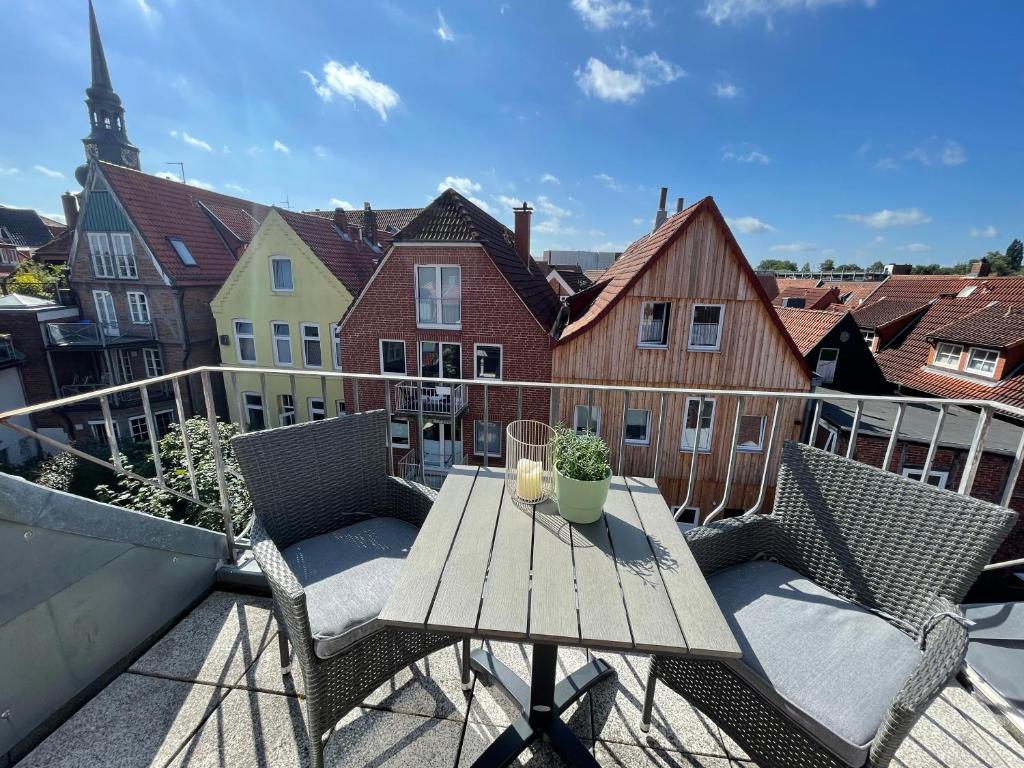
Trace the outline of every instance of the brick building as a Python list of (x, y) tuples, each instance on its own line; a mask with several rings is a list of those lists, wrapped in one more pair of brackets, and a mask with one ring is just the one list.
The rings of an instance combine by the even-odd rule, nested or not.
[[(363, 292), (340, 323), (343, 369), (348, 372), (379, 373), (395, 378), (387, 390), (393, 410), (392, 439), (396, 468), (418, 473), (422, 462), (424, 479), (437, 485), (452, 463), (482, 463), (485, 451), (490, 464), (504, 464), (505, 426), (517, 417), (518, 405), (515, 391), (490, 386), (486, 408), (483, 399), (485, 382), (497, 380), (551, 381), (551, 331), (558, 315), (559, 301), (529, 253), (529, 208), (517, 209), (515, 234), (451, 188), (440, 195), (394, 238), (394, 242)], [(523, 392), (522, 417), (547, 421), (550, 401), (546, 389)], [(359, 394), (360, 409), (384, 406), (385, 390), (379, 382), (362, 382)], [(404, 378), (418, 375), (450, 379), (476, 379), (481, 385), (415, 385)], [(346, 382), (346, 402), (356, 402), (351, 380)], [(418, 417), (423, 404), (423, 424)]]

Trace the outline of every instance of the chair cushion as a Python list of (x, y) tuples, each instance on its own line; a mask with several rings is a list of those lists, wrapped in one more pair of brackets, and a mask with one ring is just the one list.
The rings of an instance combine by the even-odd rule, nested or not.
[(378, 617), (391, 593), (402, 565), (416, 537), (417, 529), (408, 523), (391, 518), (380, 517), (362, 521), (332, 532), (301, 541), (283, 550), (282, 555), (305, 590), (309, 620), (316, 656), (325, 659), (334, 656), (346, 647), (381, 628)]
[(863, 766), (886, 711), (921, 656), (916, 642), (881, 618), (858, 605), (833, 594), (790, 569), (776, 563), (756, 560), (720, 571), (707, 580), (740, 645), (743, 656), (729, 665), (751, 686), (849, 765)]

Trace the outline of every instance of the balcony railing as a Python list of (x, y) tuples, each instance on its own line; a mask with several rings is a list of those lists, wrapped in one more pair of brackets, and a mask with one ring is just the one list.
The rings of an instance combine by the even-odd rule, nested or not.
[(468, 408), (468, 390), (466, 384), (448, 383), (421, 383), (417, 381), (405, 380), (395, 386), (395, 412), (410, 414), (422, 413), (428, 415), (457, 416)]
[(155, 331), (152, 324), (132, 324), (128, 326), (121, 326), (117, 324), (99, 323), (87, 321), (77, 322), (51, 322), (46, 324), (47, 339), (50, 346), (59, 347), (109, 346), (145, 340), (156, 340)]
[[(543, 391), (550, 399), (550, 423), (558, 420), (560, 397), (568, 397), (571, 405), (583, 399), (592, 408), (595, 396), (620, 398), (618, 441), (613, 442), (613, 472), (623, 475), (626, 440), (625, 420), (633, 397), (657, 401), (659, 418), (652, 420), (648, 448), (653, 448), (653, 476), (656, 482), (664, 476), (662, 453), (674, 454), (679, 437), (666, 434), (667, 413), (707, 414), (706, 408), (728, 397), (729, 413), (714, 414), (709, 427), (707, 418), (686, 424), (686, 431), (697, 435), (681, 453), (688, 459), (682, 484), (686, 498), (677, 506), (680, 519), (696, 497), (696, 480), (701, 463), (709, 460), (704, 447), (728, 451), (723, 477), (713, 483), (721, 498), (701, 523), (716, 520), (735, 507), (737, 456), (751, 456), (748, 407), (759, 406), (766, 415), (760, 431), (761, 448), (752, 456), (758, 463), (757, 499), (740, 513), (753, 514), (763, 511), (784, 431), (791, 425), (793, 408), (802, 409), (803, 441), (835, 451), (841, 446), (836, 429), (822, 420), (824, 402), (845, 407), (850, 422), (841, 428), (847, 458), (856, 458), (860, 430), (885, 437), (882, 467), (891, 468), (899, 443), (911, 441), (926, 452), (922, 466), (912, 469), (922, 481), (932, 477), (939, 447), (948, 448), (941, 428), (955, 408), (957, 419), (973, 419), (973, 433), (955, 490), (959, 494), (971, 495), (983, 456), (996, 450), (1008, 461), (1000, 502), (1008, 507), (1024, 462), (1024, 409), (991, 401), (819, 393), (636, 387), (537, 382), (452, 380), (444, 383), (456, 388), (477, 387), (481, 392), (483, 420), (487, 422), (491, 388), (505, 389), (516, 393), (516, 418), (523, 417), (523, 391)], [(287, 376), (293, 384), (297, 378), (318, 379), (325, 396), (328, 379), (347, 381), (352, 386), (354, 411), (359, 411), (360, 383), (394, 381), (381, 375), (332, 372), (283, 371), (278, 369), (205, 366), (2, 412), (0, 423), (59, 452), (64, 451), (191, 503), (220, 511), (230, 559), (247, 543), (235, 539), (223, 446), (218, 432), (212, 376), (221, 376), (235, 384), (237, 375), (258, 375), (265, 403), (267, 377)], [(199, 479), (187, 437), (183, 439), (186, 468), (192, 490), (181, 491), (165, 484), (149, 392), (169, 386), (174, 395), (176, 418), (184, 433), (185, 418), (182, 391), (197, 377), (209, 430), (209, 449), (213, 456), (219, 501), (212, 504), (200, 498)], [(14, 418), (92, 401), (99, 401), (111, 459), (100, 458), (18, 423)], [(110, 407), (111, 398), (130, 392), (139, 393), (153, 452), (153, 476), (143, 476), (122, 464)], [(412, 450), (396, 463), (392, 451), (387, 451), (390, 473), (431, 481), (447, 467), (424, 466)], [(1023, 558), (988, 565), (987, 570), (1024, 566)], [(388, 418), (395, 412), (389, 388), (383, 404)], [(407, 382), (427, 389), (434, 380), (411, 378)], [(999, 446), (989, 439), (990, 431), (997, 432)], [(709, 442), (701, 436), (709, 428), (714, 439)], [(485, 455), (480, 459), (485, 467), (493, 460)], [(922, 428), (922, 413), (932, 420)], [(606, 408), (606, 426), (614, 418)], [(1007, 420), (1014, 422), (1008, 434)], [(998, 429), (992, 429), (998, 415)]]

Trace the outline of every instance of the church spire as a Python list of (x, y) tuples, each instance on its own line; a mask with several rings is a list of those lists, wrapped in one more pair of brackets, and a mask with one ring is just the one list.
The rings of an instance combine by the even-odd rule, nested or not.
[(83, 139), (87, 162), (76, 170), (76, 178), (84, 186), (88, 170), (88, 161), (93, 158), (139, 170), (139, 151), (128, 138), (124, 120), (124, 110), (120, 98), (113, 89), (92, 1), (88, 1), (92, 83), (86, 90), (86, 104), (88, 108), (91, 130), (89, 135)]

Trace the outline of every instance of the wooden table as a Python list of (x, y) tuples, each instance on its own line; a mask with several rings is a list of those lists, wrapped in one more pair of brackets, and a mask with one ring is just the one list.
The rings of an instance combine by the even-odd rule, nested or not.
[(381, 620), (395, 626), (533, 644), (533, 663), (529, 685), (484, 649), (473, 651), (470, 662), (480, 677), (490, 678), (521, 706), (522, 715), (477, 759), (476, 766), (506, 766), (535, 739), (545, 737), (570, 765), (594, 767), (597, 762), (558, 716), (597, 682), (615, 673), (598, 658), (555, 685), (557, 646), (566, 645), (611, 650), (738, 659), (740, 649), (653, 480), (613, 477), (604, 516), (594, 524), (573, 526), (559, 516), (554, 501), (518, 507), (505, 492), (503, 470), (458, 465), (449, 473), (408, 557)]

